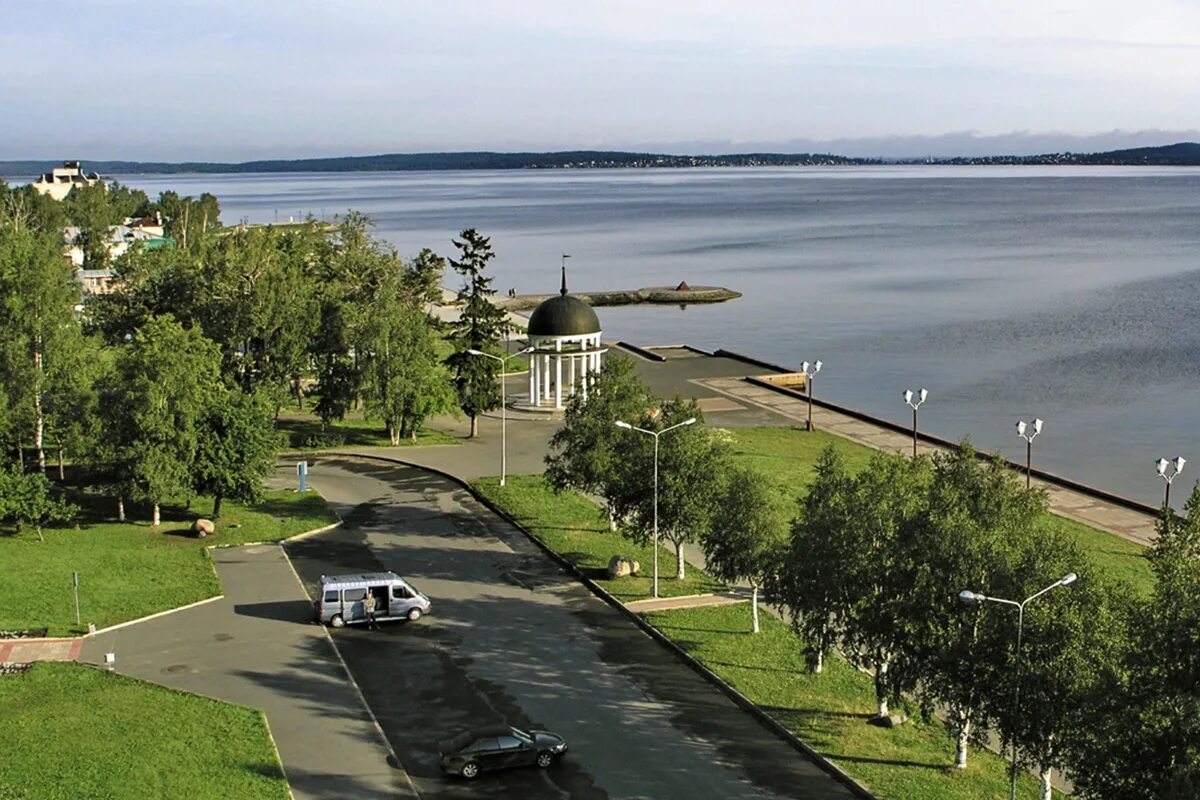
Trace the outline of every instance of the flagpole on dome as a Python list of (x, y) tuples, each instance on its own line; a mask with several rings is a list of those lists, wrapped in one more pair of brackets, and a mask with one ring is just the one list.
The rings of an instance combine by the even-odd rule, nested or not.
[(560, 292), (560, 294), (565, 296), (568, 292), (565, 264), (566, 259), (571, 258), (570, 254), (563, 253), (561, 257), (562, 282)]

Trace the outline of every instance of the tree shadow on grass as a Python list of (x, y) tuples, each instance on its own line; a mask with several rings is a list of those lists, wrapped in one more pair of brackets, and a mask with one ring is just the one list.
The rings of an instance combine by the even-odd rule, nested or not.
[(791, 717), (812, 719), (817, 718), (860, 720), (865, 722), (875, 716), (869, 713), (858, 712), (836, 711), (820, 708), (807, 708), (787, 707), (763, 705), (762, 709), (772, 716), (778, 719)]
[(931, 763), (898, 759), (884, 759), (859, 756), (853, 756), (825, 751), (820, 751), (821, 756), (829, 759), (843, 762), (895, 766), (912, 768), (929, 769), (946, 774), (950, 773), (951, 767), (944, 763)]

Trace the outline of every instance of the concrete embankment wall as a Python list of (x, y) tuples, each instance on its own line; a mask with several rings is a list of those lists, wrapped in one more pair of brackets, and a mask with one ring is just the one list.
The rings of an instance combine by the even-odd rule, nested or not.
[[(1162, 511), (1157, 507), (1062, 476), (1033, 467), (1031, 474), (1041, 480), (1131, 510), (1151, 515), (1158, 515)], [(818, 398), (813, 396), (812, 401), (814, 406), (839, 413), (885, 429), (911, 436), (912, 428)], [(780, 373), (792, 373), (796, 370), (724, 349), (716, 349), (711, 355), (732, 359)], [(749, 376), (745, 379), (752, 384), (807, 401), (807, 395), (802, 391), (779, 385), (759, 377)], [(951, 449), (958, 446), (958, 442), (918, 431), (918, 440), (931, 445)], [(1025, 464), (1001, 458), (1002, 463), (1019, 472), (1025, 472)], [(980, 451), (978, 455), (981, 459), (992, 460), (994, 455)]]

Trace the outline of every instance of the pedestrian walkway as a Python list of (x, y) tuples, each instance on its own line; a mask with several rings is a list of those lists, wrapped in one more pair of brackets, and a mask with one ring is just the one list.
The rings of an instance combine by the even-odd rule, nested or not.
[(663, 611), (728, 605), (750, 601), (749, 594), (734, 590), (724, 592), (685, 596), (652, 598), (644, 600), (631, 601), (624, 603), (625, 607), (632, 612), (640, 614)]
[[(1053, 513), (1114, 534), (1144, 546), (1152, 545), (1156, 538), (1156, 516), (1132, 509), (1034, 477), (1032, 484), (1047, 491), (1050, 509)], [(833, 410), (814, 405), (812, 412), (814, 427), (875, 449), (907, 453), (912, 451), (912, 437)], [(806, 400), (734, 377), (695, 379), (696, 384), (744, 403), (765, 409), (803, 425), (808, 418), (808, 405)], [(929, 454), (945, 449), (928, 443), (919, 443), (918, 452)]]
[(394, 760), (391, 751), (322, 626), (312, 624), (313, 607), (280, 546), (274, 544), (214, 549), (212, 555), (225, 597), (101, 633), (84, 640), (81, 661), (103, 666), (107, 652), (116, 655), (112, 668), (123, 674), (178, 689), (263, 710), (295, 800), (323, 800), (336, 797), (383, 798), (417, 797), (405, 772)]

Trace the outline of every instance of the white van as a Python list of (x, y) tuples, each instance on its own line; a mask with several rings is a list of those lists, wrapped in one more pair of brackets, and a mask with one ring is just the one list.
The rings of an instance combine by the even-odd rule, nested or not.
[(430, 611), (431, 605), (429, 598), (393, 572), (324, 576), (320, 577), (320, 596), (314, 603), (318, 622), (340, 627), (349, 624), (363, 624), (367, 623), (364, 600), (369, 591), (376, 599), (375, 617), (377, 621), (406, 619), (414, 622)]

